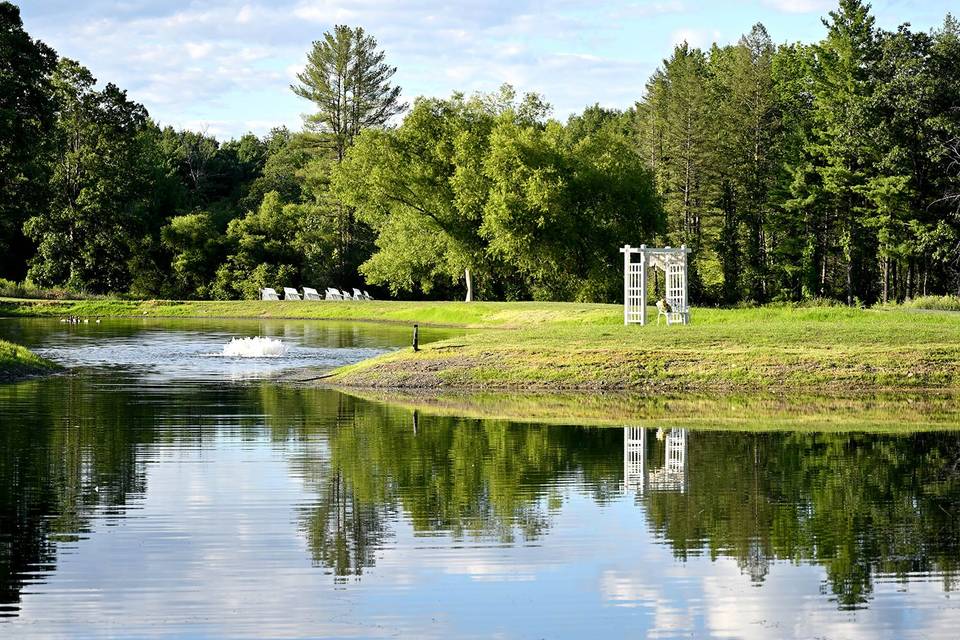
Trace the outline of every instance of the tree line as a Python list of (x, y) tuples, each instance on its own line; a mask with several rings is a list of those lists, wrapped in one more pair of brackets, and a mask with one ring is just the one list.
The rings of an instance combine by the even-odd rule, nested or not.
[(508, 85), (493, 93), (402, 101), (385, 54), (362, 28), (338, 26), (316, 41), (292, 91), (314, 105), (300, 132), (278, 127), (262, 138), (251, 134), (224, 142), (202, 132), (160, 127), (117, 86), (99, 85), (88, 70), (25, 33), (16, 5), (0, 2), (0, 265), (0, 277), (68, 291), (171, 298), (253, 298), (261, 286), (365, 286), (400, 297), (614, 301), (622, 295), (621, 244), (680, 245), (691, 247), (691, 298), (698, 303), (729, 304), (830, 297), (850, 304), (900, 300), (924, 294), (960, 294), (960, 24), (950, 15), (932, 32), (877, 29), (867, 3), (843, 0), (824, 20), (825, 37), (815, 44), (775, 44), (761, 24), (733, 44), (704, 50), (683, 43), (657, 68), (635, 106), (625, 111), (592, 106), (560, 123), (541, 95), (519, 94)]

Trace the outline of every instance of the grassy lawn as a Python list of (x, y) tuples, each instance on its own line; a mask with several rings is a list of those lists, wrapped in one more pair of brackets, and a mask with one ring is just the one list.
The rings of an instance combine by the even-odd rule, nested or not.
[(0, 382), (9, 382), (33, 375), (47, 373), (57, 370), (59, 367), (53, 363), (36, 355), (24, 347), (0, 339)]
[(777, 390), (781, 388), (828, 390), (904, 388), (960, 389), (960, 315), (946, 311), (925, 311), (896, 307), (867, 310), (838, 307), (771, 307), (723, 310), (695, 308), (690, 326), (622, 326), (622, 308), (617, 305), (553, 303), (369, 302), (264, 302), (260, 301), (202, 302), (98, 300), (56, 301), (0, 299), (0, 316), (115, 316), (338, 319), (447, 325), (481, 329), (461, 337), (425, 345), (418, 354), (406, 349), (337, 370), (328, 380), (337, 385), (394, 388), (575, 389)]
[(636, 388), (681, 389), (754, 389), (807, 388), (811, 389), (950, 388), (960, 387), (960, 317), (946, 312), (918, 313), (903, 309), (863, 310), (837, 307), (695, 310), (691, 326), (622, 326), (619, 306), (591, 307), (570, 304), (569, 313), (552, 312), (534, 305), (528, 323), (514, 317), (513, 328), (476, 332), (462, 338), (429, 344), (418, 355), (406, 350), (338, 370), (331, 380), (339, 384), (380, 387), (563, 388), (613, 389)]

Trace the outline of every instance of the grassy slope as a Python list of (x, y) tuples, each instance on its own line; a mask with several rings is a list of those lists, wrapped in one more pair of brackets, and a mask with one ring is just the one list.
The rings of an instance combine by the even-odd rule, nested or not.
[(550, 303), (261, 302), (183, 302), (95, 300), (72, 302), (7, 300), (0, 300), (0, 315), (33, 315), (317, 318), (408, 322), (486, 328), (459, 338), (428, 344), (416, 355), (408, 349), (342, 368), (329, 378), (332, 383), (345, 386), (402, 388), (581, 389), (803, 389), (960, 388), (960, 316), (945, 312), (920, 313), (902, 309), (859, 310), (840, 307), (739, 309), (735, 310), (694, 309), (691, 326), (623, 326), (620, 306)]
[(0, 340), (0, 382), (9, 382), (33, 375), (51, 372), (59, 368), (53, 363), (38, 356), (22, 346)]
[(960, 317), (946, 313), (914, 313), (902, 310), (864, 310), (837, 308), (695, 310), (693, 324), (686, 326), (622, 326), (618, 307), (583, 309), (567, 318), (525, 325), (512, 331), (494, 330), (427, 345), (421, 353), (399, 352), (338, 370), (332, 378), (336, 384), (379, 387), (538, 388), (764, 389), (793, 388), (827, 389), (880, 388), (960, 388)]

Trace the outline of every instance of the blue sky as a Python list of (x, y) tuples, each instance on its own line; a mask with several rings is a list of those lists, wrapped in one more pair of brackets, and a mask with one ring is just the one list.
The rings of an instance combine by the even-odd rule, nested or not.
[[(146, 106), (159, 123), (205, 130), (222, 138), (250, 131), (261, 134), (278, 124), (298, 128), (309, 105), (292, 94), (288, 88), (313, 42), (336, 23), (362, 26), (374, 35), (398, 71), (395, 78), (408, 101), (419, 95), (445, 96), (454, 91), (490, 91), (507, 81), (522, 91), (538, 91), (554, 106), (554, 116), (565, 117), (591, 103), (626, 108), (642, 96), (645, 81), (676, 43), (685, 39), (694, 45), (734, 42), (756, 22), (764, 22), (775, 41), (815, 41), (824, 34), (820, 18), (837, 3), (827, 0), (751, 0), (704, 2), (681, 0), (610, 2), (579, 0), (493, 0), (489, 2), (458, 2), (447, 0), (27, 0), (19, 2), (26, 29), (64, 55), (81, 61), (102, 82), (113, 81)], [(957, 8), (956, 0), (878, 0), (872, 4), (879, 26), (892, 29), (904, 21), (923, 31), (940, 25), (948, 10)]]

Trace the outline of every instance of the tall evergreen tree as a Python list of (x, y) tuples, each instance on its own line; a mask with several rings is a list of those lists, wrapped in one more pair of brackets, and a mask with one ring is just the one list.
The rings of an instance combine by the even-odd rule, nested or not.
[(354, 140), (363, 130), (381, 128), (387, 125), (393, 117), (403, 112), (407, 106), (400, 99), (401, 88), (390, 83), (397, 69), (385, 63), (385, 53), (377, 48), (377, 41), (361, 28), (337, 25), (332, 32), (326, 32), (322, 40), (314, 41), (305, 69), (297, 76), (299, 83), (290, 86), (295, 94), (314, 103), (318, 111), (305, 117), (306, 128), (315, 135), (314, 140), (323, 153), (308, 168), (309, 180), (318, 187), (314, 204), (336, 218), (337, 238), (334, 258), (338, 265), (338, 281), (351, 281), (358, 266), (369, 253), (372, 236), (368, 228), (356, 221), (353, 209), (329, 198), (326, 193), (332, 167), (343, 161)]
[(683, 43), (675, 48), (672, 56), (656, 71), (648, 84), (644, 102), (638, 113), (641, 119), (639, 126), (645, 149), (641, 152), (651, 163), (663, 201), (667, 222), (667, 242), (677, 246), (685, 244), (692, 249), (690, 276), (691, 295), (697, 298), (704, 292), (703, 268), (707, 261), (704, 239), (705, 222), (711, 210), (707, 180), (712, 142), (709, 134), (712, 115), (707, 87), (707, 58), (702, 51)]
[(816, 253), (821, 256), (821, 289), (826, 291), (830, 256), (834, 250), (839, 252), (842, 284), (835, 290), (844, 292), (847, 303), (852, 305), (855, 297), (870, 300), (874, 294), (868, 261), (872, 246), (871, 238), (864, 228), (864, 217), (871, 206), (863, 194), (876, 158), (876, 149), (870, 136), (873, 123), (872, 105), (878, 51), (874, 20), (869, 11), (870, 6), (858, 0), (841, 0), (838, 10), (830, 12), (823, 22), (827, 29), (827, 37), (814, 48), (816, 63), (813, 90), (813, 128), (805, 150), (811, 162), (813, 183), (799, 184), (798, 195), (808, 198), (821, 189), (828, 202), (824, 212), (827, 217), (819, 222)]
[[(736, 222), (728, 233), (743, 237), (744, 259), (743, 272), (744, 296), (757, 301), (765, 301), (769, 295), (767, 255), (770, 248), (768, 236), (771, 194), (779, 157), (780, 119), (773, 77), (773, 60), (775, 48), (765, 27), (759, 23), (734, 46), (730, 48), (715, 67), (714, 75), (719, 78), (720, 95), (717, 100), (721, 106), (716, 138), (720, 152), (714, 163), (718, 166), (727, 165), (728, 188), (721, 190), (722, 202), (732, 199), (722, 210), (736, 208)], [(728, 284), (729, 295), (736, 299), (741, 297), (737, 283)]]
[(295, 94), (314, 103), (318, 111), (306, 117), (307, 129), (318, 134), (321, 145), (331, 150), (337, 161), (342, 161), (354, 138), (364, 129), (382, 127), (406, 108), (400, 98), (401, 88), (390, 84), (397, 69), (385, 63), (385, 53), (377, 49), (377, 41), (360, 27), (354, 28), (344, 25), (337, 25), (332, 33), (326, 32), (322, 40), (314, 41), (305, 69), (297, 75), (300, 84), (290, 86)]

